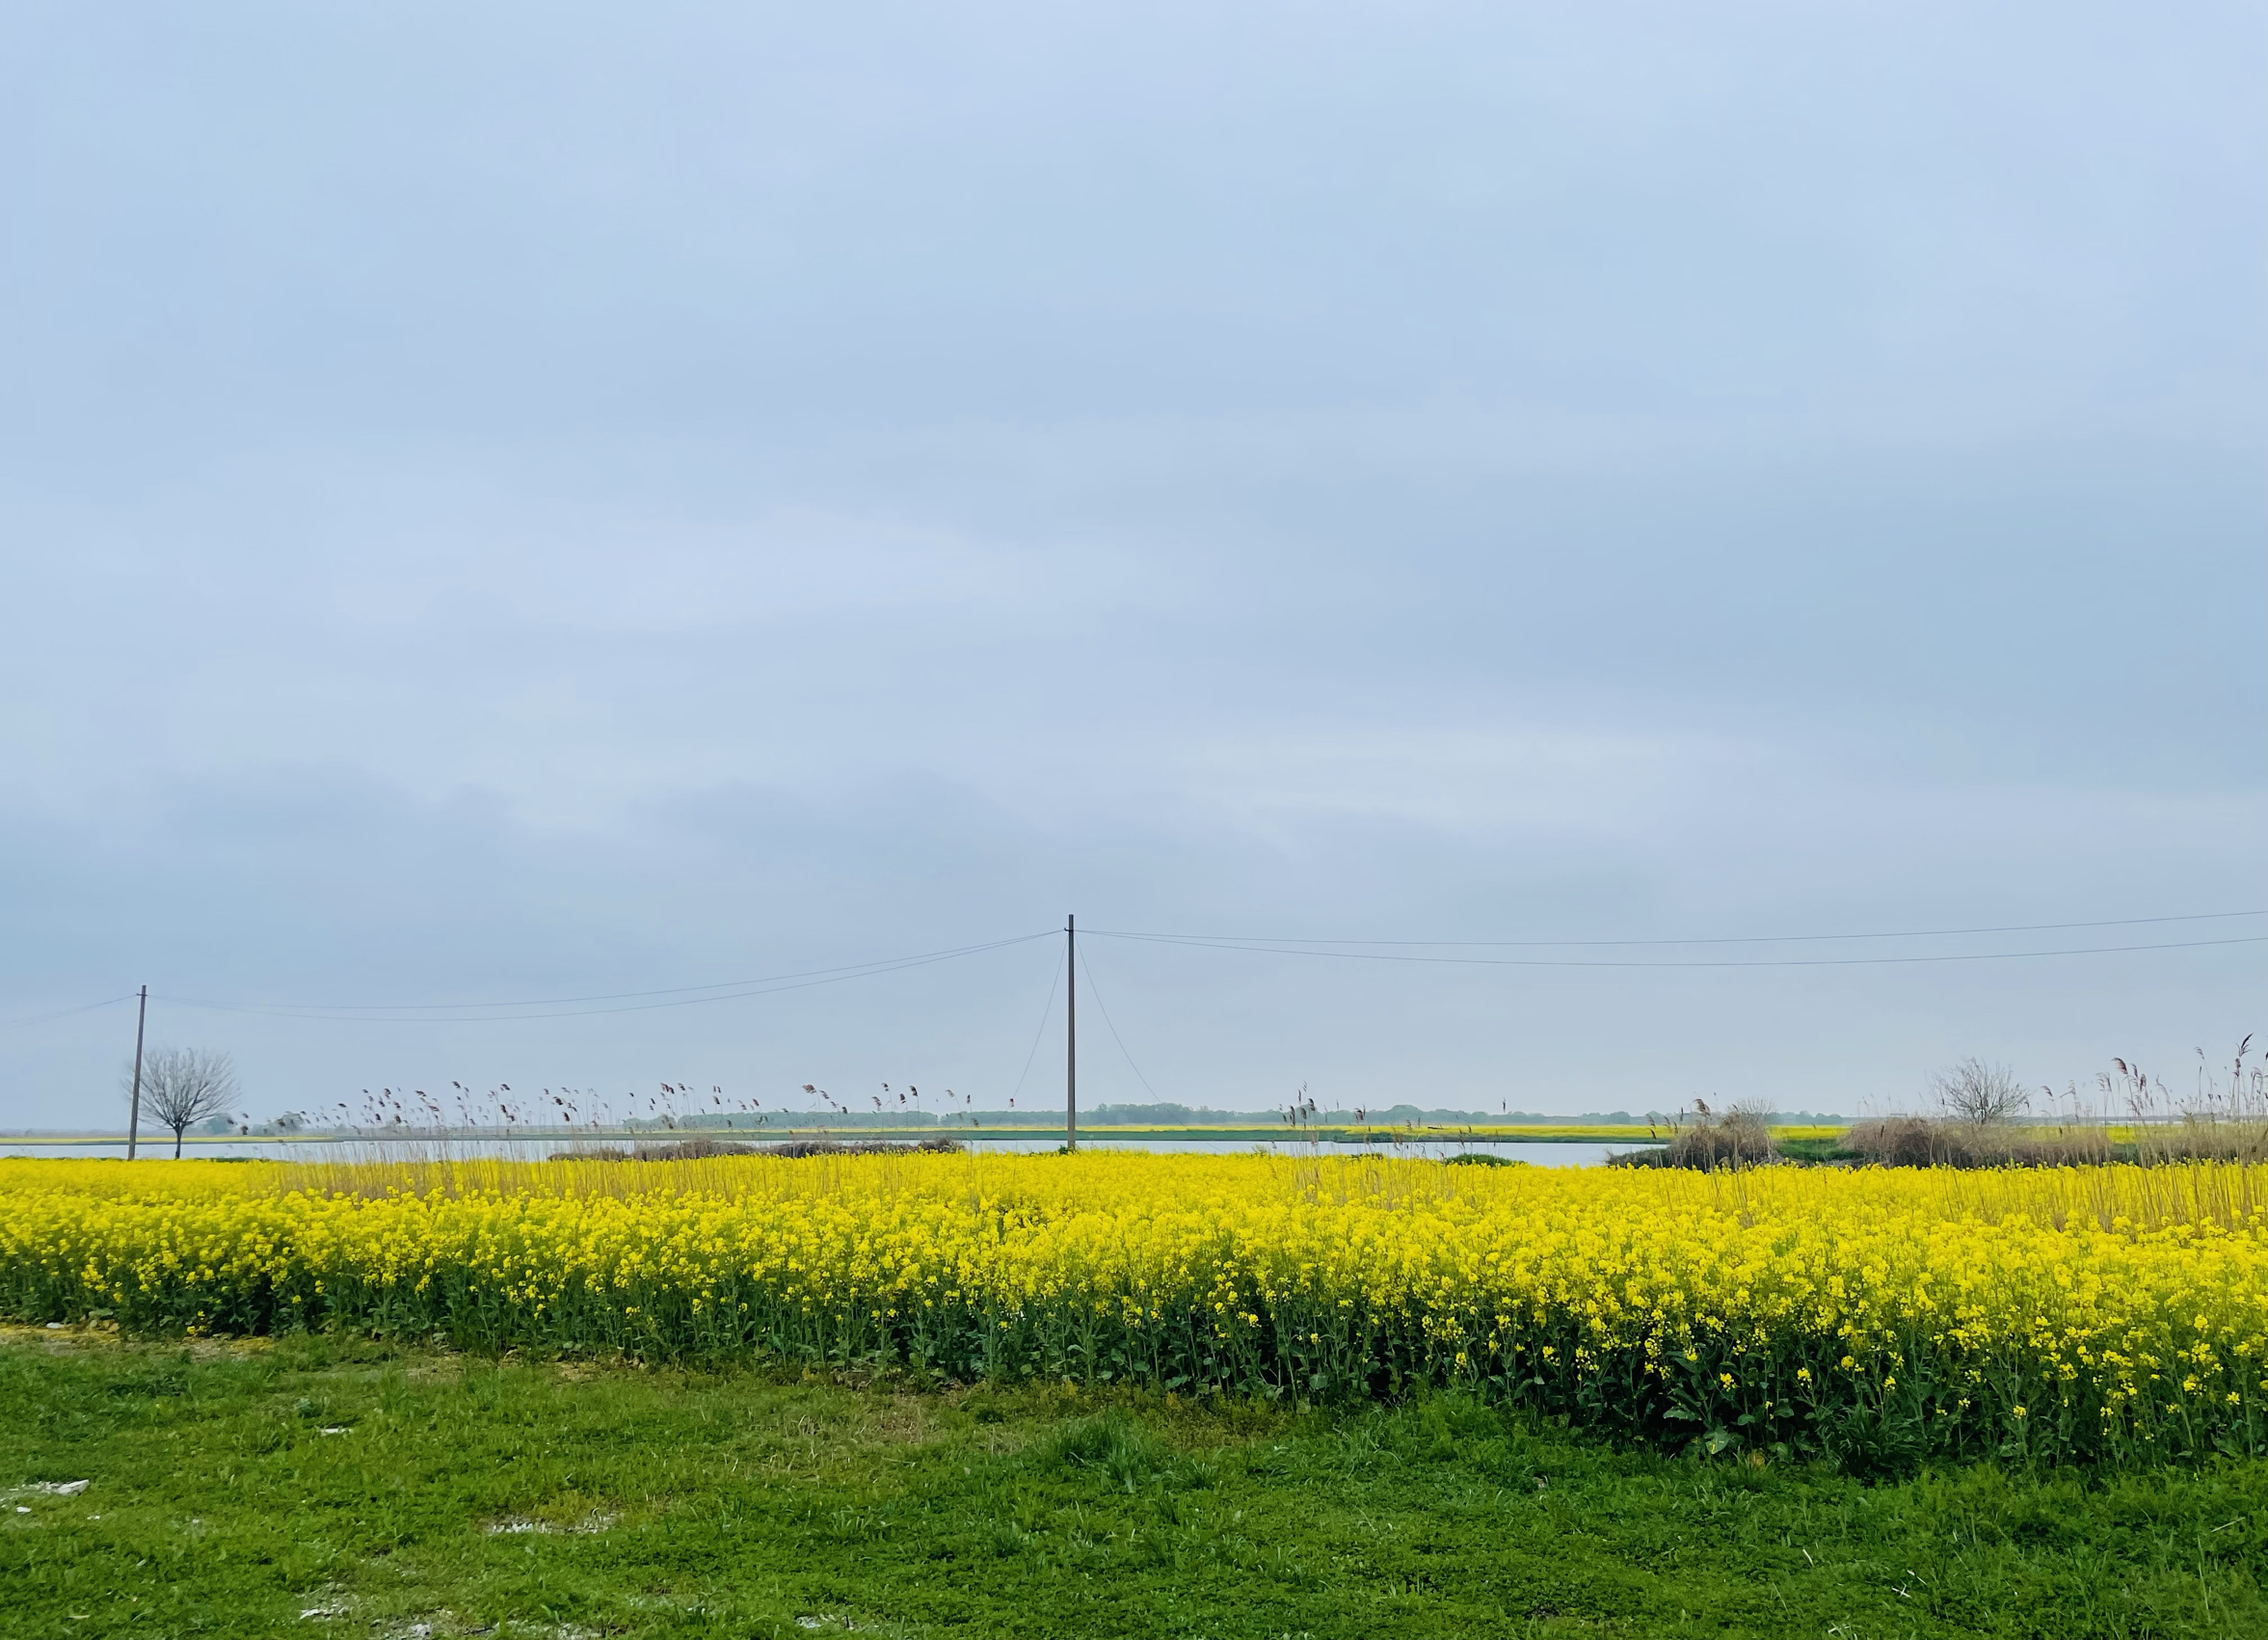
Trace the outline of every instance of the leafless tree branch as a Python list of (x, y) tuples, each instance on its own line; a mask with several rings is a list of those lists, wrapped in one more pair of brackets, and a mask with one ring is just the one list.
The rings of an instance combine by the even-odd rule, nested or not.
[(1988, 1063), (1971, 1056), (1932, 1078), (1932, 1091), (1940, 1107), (1952, 1117), (1982, 1127), (2004, 1122), (2029, 1109), (2031, 1091), (2019, 1084), (2008, 1065)]
[(141, 1081), (143, 1108), (156, 1124), (175, 1133), (175, 1158), (180, 1157), (184, 1133), (189, 1126), (227, 1112), (235, 1100), (239, 1088), (229, 1054), (198, 1048), (163, 1048), (145, 1056)]

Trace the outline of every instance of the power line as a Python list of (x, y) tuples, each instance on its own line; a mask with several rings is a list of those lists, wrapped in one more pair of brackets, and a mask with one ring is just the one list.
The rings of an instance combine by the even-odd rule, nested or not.
[[(732, 989), (825, 975), (846, 974), (899, 962), (955, 955), (1015, 941), (1002, 941), (893, 958), (726, 981), (619, 993), (604, 993), (539, 999), (511, 999), (470, 1003), (426, 1003), (404, 1005), (351, 1004), (267, 1004), (251, 1006), (279, 1009), (331, 1012), (431, 1012), (540, 1007), (603, 1001), (620, 1001)], [(195, 999), (173, 998), (188, 1005), (228, 1008), (238, 1005), (200, 1002)]]
[[(2229, 921), (2268, 916), (2266, 909), (2107, 920), (1848, 933), (1607, 940), (1341, 940), (1089, 929), (1103, 937), (1201, 949), (1420, 964), (1541, 968), (1772, 968), (1902, 965), (2034, 959), (2264, 944), (2268, 935), (2039, 950), (1833, 956), (1699, 958), (1502, 957), (1428, 954), (1408, 950), (1530, 950), (1689, 948), (1959, 937), (2013, 932), (2058, 931)], [(898, 957), (698, 985), (475, 1003), (370, 1004), (234, 1003), (185, 997), (164, 997), (182, 1006), (258, 1016), (347, 1023), (492, 1023), (611, 1014), (725, 1002), (894, 973), (1054, 937), (1053, 930)], [(133, 1001), (131, 994), (0, 1024), (0, 1030), (16, 1030)], [(1106, 1021), (1137, 1079), (1150, 1088), (1103, 1005)], [(1036, 1035), (1017, 1089), (1026, 1081), (1040, 1039)], [(1043, 1036), (1058, 975), (1039, 1028)], [(623, 1006), (588, 1008), (590, 1002)]]
[(1406, 939), (1314, 938), (1089, 929), (1114, 937), (1281, 946), (1367, 946), (1482, 949), (1552, 949), (1658, 947), (1832, 942), (1976, 935), (2014, 932), (2055, 931), (2268, 917), (2268, 909), (2095, 921), (1852, 933), (1624, 939), (1433, 940)]
[(1084, 952), (1080, 952), (1079, 960), (1089, 981), (1090, 992), (1101, 1010), (1115, 1041), (1138, 1080), (1156, 1102), (1160, 1098), (1133, 1059), (1116, 1028), (1092, 974), (1090, 960)]
[(135, 999), (136, 993), (127, 993), (121, 996), (22, 1019), (0, 1023), (0, 1030), (12, 1030), (31, 1026), (99, 1009)]
[[(178, 997), (164, 1000), (204, 1009), (300, 1020), (394, 1024), (484, 1023), (600, 1015), (668, 1008), (736, 1000), (894, 973), (1052, 937), (1051, 931), (839, 968), (804, 971), (706, 987), (680, 987), (671, 992), (651, 991), (615, 994), (621, 997), (675, 995), (675, 1001), (630, 1002), (619, 1007), (596, 1008), (547, 1007), (540, 1012), (445, 1012), (441, 1009), (541, 1008), (540, 1003), (441, 1004), (423, 1005), (424, 1012), (412, 1011), (420, 1005), (292, 1005), (235, 1004)], [(676, 993), (706, 989), (715, 994), (691, 996)], [(610, 996), (574, 1000), (610, 1001)], [(360, 1006), (363, 1011), (341, 1011)]]
[(1679, 969), (1897, 965), (2020, 959), (2268, 944), (2268, 935), (2183, 942), (2027, 951), (1861, 956), (1729, 959), (1694, 959), (1530, 958), (1428, 955), (1372, 951), (1324, 950), (1257, 942), (1096, 930), (1089, 930), (1104, 937), (1211, 950), (1260, 953), (1382, 962), (1542, 968)]
[(719, 980), (711, 984), (668, 984), (653, 991), (598, 991), (590, 996), (519, 996), (490, 1003), (206, 1003), (183, 995), (167, 999), (193, 1008), (219, 1008), (248, 1011), (253, 1008), (282, 1011), (313, 1011), (317, 1014), (438, 1014), (441, 1011), (472, 1011), (501, 1008), (553, 1008), (570, 1003), (627, 1003), (650, 996), (685, 996), (693, 991), (734, 991), (749, 984), (770, 984), (778, 980), (804, 980), (826, 973), (855, 973), (906, 962), (925, 962), (933, 957), (959, 957), (970, 953), (1017, 944), (1015, 939), (1041, 939), (1041, 934), (1020, 934), (1014, 939), (997, 939), (981, 946), (956, 946), (948, 951), (920, 951), (909, 957), (879, 957), (873, 962), (847, 962), (837, 969), (797, 969), (788, 973), (761, 973), (751, 980)]
[(1051, 962), (1051, 986), (1039, 1025), (1024, 1066), (1010, 1097), (1011, 1107), (1017, 1094), (1021, 1092), (1036, 1056), (1037, 1050), (1052, 1013), (1054, 998), (1062, 979), (1062, 971)]

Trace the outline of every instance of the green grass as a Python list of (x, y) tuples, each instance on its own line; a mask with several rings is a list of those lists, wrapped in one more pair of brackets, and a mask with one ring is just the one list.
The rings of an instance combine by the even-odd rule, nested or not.
[(10, 1635), (431, 1635), (939, 1636), (2247, 1636), (2268, 1635), (2268, 1463), (2108, 1478), (1962, 1468), (1873, 1488), (1815, 1467), (1623, 1453), (1454, 1398), (1340, 1414), (1077, 1395), (1062, 1389), (913, 1391), (727, 1374), (488, 1361), (319, 1337), (183, 1348), (14, 1328), (0, 1338), (0, 1491), (86, 1479), (84, 1492), (17, 1492), (0, 1505), (0, 1630)]

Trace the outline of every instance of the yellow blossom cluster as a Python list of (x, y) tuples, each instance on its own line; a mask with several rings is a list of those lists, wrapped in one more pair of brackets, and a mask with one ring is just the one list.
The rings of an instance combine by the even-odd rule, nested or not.
[(1094, 1154), (711, 1158), (682, 1163), (434, 1161), (411, 1166), (0, 1161), (0, 1311), (27, 1321), (106, 1316), (142, 1331), (258, 1331), (327, 1326), (449, 1340), (464, 1348), (604, 1352), (693, 1359), (749, 1356), (963, 1379), (1034, 1376), (1326, 1401), (1449, 1384), (1643, 1438), (2118, 1459), (2268, 1448), (2268, 1211), (2254, 1203), (2268, 1170), (2212, 1164), (1974, 1173), (1774, 1169), (1740, 1173), (1458, 1167), (1410, 1159)]

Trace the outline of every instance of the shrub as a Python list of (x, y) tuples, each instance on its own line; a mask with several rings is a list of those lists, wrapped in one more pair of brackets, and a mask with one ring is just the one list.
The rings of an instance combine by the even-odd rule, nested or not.
[(1774, 1161), (1779, 1156), (1764, 1113), (1740, 1104), (1720, 1115), (1711, 1112), (1704, 1101), (1695, 1100), (1694, 1112), (1681, 1114), (1673, 1125), (1668, 1144), (1612, 1156), (1609, 1164), (1621, 1167), (1684, 1169), (1707, 1172), (1754, 1167)]

